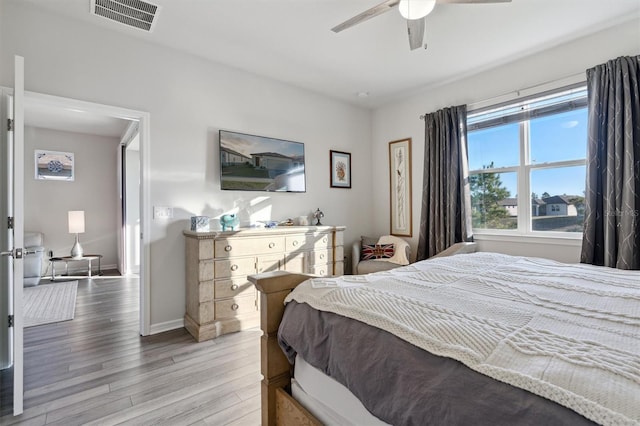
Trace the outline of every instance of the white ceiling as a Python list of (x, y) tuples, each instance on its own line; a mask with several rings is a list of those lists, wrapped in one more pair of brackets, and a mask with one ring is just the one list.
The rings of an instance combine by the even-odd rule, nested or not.
[[(631, 19), (640, 20), (640, 0), (514, 0), (510, 3), (486, 4), (439, 4), (427, 18), (426, 49), (409, 50), (405, 21), (395, 9), (337, 34), (330, 31), (333, 26), (383, 1), (379, 0), (150, 0), (161, 7), (152, 33), (127, 27), (90, 14), (90, 0), (21, 0), (35, 4), (53, 13), (58, 13), (115, 31), (308, 89), (368, 108), (374, 108), (416, 90), (438, 85), (476, 73)], [(367, 98), (357, 95), (368, 92)]]

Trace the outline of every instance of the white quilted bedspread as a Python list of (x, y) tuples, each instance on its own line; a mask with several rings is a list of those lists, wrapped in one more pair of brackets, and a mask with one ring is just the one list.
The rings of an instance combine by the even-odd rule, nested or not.
[(474, 253), (423, 261), (405, 267), (361, 277), (346, 276), (341, 278), (309, 280), (296, 288), (286, 299), (309, 304), (319, 310), (334, 312), (385, 330), (434, 354), (456, 359), (478, 372), (547, 398), (570, 408), (595, 422), (605, 425), (640, 425), (640, 271), (624, 271), (578, 264), (564, 264), (544, 259), (515, 257), (493, 253)]

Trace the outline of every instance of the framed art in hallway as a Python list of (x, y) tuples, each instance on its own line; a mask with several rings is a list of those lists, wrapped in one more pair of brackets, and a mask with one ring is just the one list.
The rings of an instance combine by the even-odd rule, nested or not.
[(412, 237), (412, 211), (411, 188), (411, 138), (389, 142), (389, 149), (390, 175), (390, 233), (391, 235)]
[(53, 180), (74, 181), (74, 154), (67, 152), (61, 152), (45, 150), (35, 150), (35, 180)]
[(351, 188), (351, 153), (330, 150), (330, 186), (334, 188)]

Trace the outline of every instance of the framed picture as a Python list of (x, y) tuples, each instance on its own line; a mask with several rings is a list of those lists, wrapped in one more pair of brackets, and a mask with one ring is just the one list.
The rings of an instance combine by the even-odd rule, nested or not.
[(390, 235), (412, 237), (412, 203), (411, 196), (412, 192), (411, 185), (411, 138), (389, 142), (390, 180)]
[(336, 188), (351, 188), (351, 153), (330, 150), (330, 186)]
[(35, 179), (40, 180), (53, 180), (74, 181), (74, 155), (73, 153), (42, 150), (35, 150)]

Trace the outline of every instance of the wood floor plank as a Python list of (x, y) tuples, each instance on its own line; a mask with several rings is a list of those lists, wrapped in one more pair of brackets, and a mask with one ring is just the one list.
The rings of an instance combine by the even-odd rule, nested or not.
[(148, 415), (133, 420), (134, 423), (159, 424), (170, 426), (177, 425), (186, 425), (214, 414), (229, 408), (241, 402), (242, 400), (228, 390), (244, 387), (243, 384), (255, 381), (256, 374), (254, 373), (233, 381), (199, 393), (192, 397), (183, 399), (160, 410), (154, 411), (152, 415)]
[(122, 398), (114, 401), (106, 401), (104, 404), (92, 407), (89, 409), (79, 412), (69, 417), (65, 417), (56, 421), (50, 422), (47, 415), (47, 426), (79, 426), (87, 424), (92, 421), (98, 420), (104, 416), (114, 412), (118, 412), (132, 406), (130, 398)]
[[(133, 403), (138, 404), (159, 398), (173, 391), (178, 392), (192, 385), (202, 383), (215, 383), (216, 386), (225, 385), (241, 378), (253, 375), (255, 372), (253, 368), (249, 368), (245, 366), (235, 366), (234, 368), (222, 369), (213, 368), (205, 370), (201, 372), (194, 372), (178, 380), (167, 381), (152, 388), (145, 387), (145, 389), (131, 396)], [(225, 392), (232, 393), (233, 389), (225, 389)]]
[(80, 376), (74, 377), (57, 382), (35, 387), (24, 391), (25, 399), (34, 399), (38, 397), (48, 397), (63, 392), (73, 392), (75, 388), (80, 389), (86, 389), (95, 386), (99, 384), (108, 383), (120, 377), (126, 377), (130, 375), (135, 375), (141, 372), (153, 370), (173, 364), (172, 359), (162, 359), (131, 368), (127, 365), (123, 365), (109, 369), (105, 369)]
[(42, 404), (30, 406), (26, 408), (21, 416), (14, 417), (10, 415), (0, 418), (0, 424), (7, 425), (24, 424), (24, 419), (32, 419), (42, 415), (43, 423), (46, 419), (46, 414), (57, 409), (71, 405), (75, 403), (81, 403), (86, 400), (95, 397), (104, 395), (108, 393), (109, 389), (107, 385), (103, 385), (98, 387), (64, 397), (59, 398)]
[(112, 276), (79, 279), (75, 316), (73, 320), (25, 329), (25, 385), (24, 414), (15, 418), (4, 411), (0, 421), (1, 425), (60, 425), (159, 424), (174, 425), (199, 423), (213, 425), (216, 419), (239, 425), (259, 423), (260, 363), (259, 359), (260, 331), (255, 329), (222, 336), (213, 340), (197, 343), (184, 328), (142, 338), (138, 332), (139, 283), (137, 278)]
[[(260, 408), (260, 396), (255, 396), (251, 398), (234, 405), (227, 409), (223, 410), (203, 419), (206, 425), (225, 425), (240, 421), (248, 414)], [(260, 425), (260, 417), (258, 414), (257, 423), (253, 423), (253, 425)], [(244, 420), (250, 420), (249, 418)]]
[(226, 424), (225, 426), (256, 426), (261, 424), (261, 416), (260, 403), (259, 398), (253, 403), (259, 407), (241, 417), (231, 422)]
[[(187, 386), (179, 390), (163, 394), (163, 395), (154, 399), (137, 404), (130, 408), (105, 416), (94, 422), (87, 423), (88, 425), (95, 426), (127, 423), (137, 418), (139, 422), (145, 423), (147, 418), (154, 417), (156, 412), (170, 405), (192, 398), (200, 393), (219, 387), (220, 395), (227, 394), (226, 384), (219, 384), (213, 381), (206, 381)], [(247, 377), (247, 380), (254, 380), (259, 383), (258, 375), (253, 374)]]

